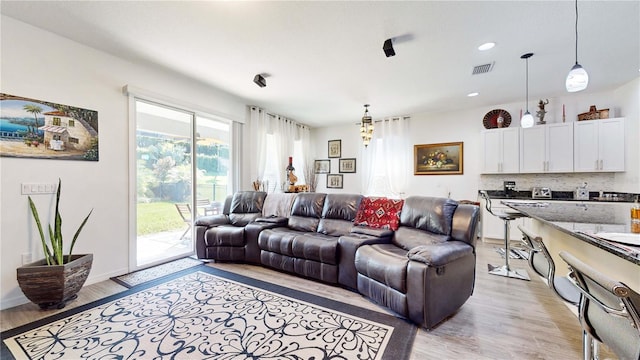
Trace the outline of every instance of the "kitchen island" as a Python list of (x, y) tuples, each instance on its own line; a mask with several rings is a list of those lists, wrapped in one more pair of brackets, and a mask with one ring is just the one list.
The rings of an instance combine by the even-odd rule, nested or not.
[(608, 241), (596, 236), (596, 234), (609, 233), (630, 234), (630, 203), (588, 203), (584, 202), (566, 203), (550, 201), (517, 201), (501, 200), (502, 203), (526, 215), (532, 219), (530, 228), (541, 237), (551, 253), (556, 264), (556, 274), (565, 276), (568, 272), (567, 264), (558, 256), (559, 252), (564, 250), (569, 252), (602, 273), (625, 284), (640, 293), (640, 246), (635, 246)]

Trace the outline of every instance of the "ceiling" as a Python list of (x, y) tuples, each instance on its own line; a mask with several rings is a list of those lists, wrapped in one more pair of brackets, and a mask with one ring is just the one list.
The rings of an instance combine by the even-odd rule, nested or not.
[[(575, 3), (571, 1), (504, 1), (344, 2), (300, 1), (294, 2), (176, 1), (10, 1), (2, 0), (0, 10), (3, 14), (134, 62), (162, 67), (238, 96), (246, 102), (315, 127), (357, 122), (363, 113), (363, 104), (370, 103), (373, 118), (428, 112), (439, 112), (525, 101), (525, 61), (519, 57), (528, 51), (535, 54), (529, 61), (530, 97), (533, 108), (537, 99), (568, 95), (564, 88), (565, 77), (575, 61), (574, 45)], [(579, 17), (579, 61), (591, 76), (587, 93), (608, 90), (640, 76), (640, 1), (582, 1), (578, 3)], [(387, 58), (382, 49), (383, 41), (393, 37), (396, 56)], [(490, 73), (472, 75), (473, 66), (494, 63)], [(253, 83), (253, 76), (264, 73), (268, 86), (261, 88)], [(482, 52), (476, 47), (488, 41), (496, 42), (496, 48)], [(480, 92), (478, 97), (466, 97), (470, 92)]]

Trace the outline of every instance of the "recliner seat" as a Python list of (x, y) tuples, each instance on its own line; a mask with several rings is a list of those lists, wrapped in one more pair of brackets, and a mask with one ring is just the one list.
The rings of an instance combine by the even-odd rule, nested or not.
[(355, 266), (357, 270), (357, 288), (360, 293), (423, 326), (429, 330), (446, 318), (452, 315), (472, 294), (475, 281), (475, 241), (479, 210), (475, 205), (461, 205), (450, 199), (413, 196), (406, 199), (400, 217), (400, 227), (395, 231), (390, 244), (376, 244), (360, 246), (355, 255)]

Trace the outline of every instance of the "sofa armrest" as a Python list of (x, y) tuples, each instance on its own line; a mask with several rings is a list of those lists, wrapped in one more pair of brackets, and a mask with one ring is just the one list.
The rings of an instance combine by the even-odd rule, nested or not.
[(353, 234), (367, 235), (380, 238), (384, 238), (389, 237), (389, 238), (393, 235), (393, 231), (389, 229), (382, 229), (365, 226), (353, 226), (350, 232)]
[(452, 222), (452, 228), (451, 235), (454, 240), (462, 241), (467, 243), (470, 245), (475, 246), (476, 236), (477, 238), (478, 225), (480, 214), (480, 209), (478, 205), (460, 204), (455, 211)]
[(388, 236), (379, 237), (370, 235), (355, 233), (348, 235), (341, 236), (338, 240), (339, 264), (338, 283), (339, 283), (352, 289), (357, 289), (357, 270), (355, 266), (355, 256), (358, 248), (364, 245), (387, 243), (391, 243), (391, 237), (392, 231), (389, 231)]
[[(245, 261), (251, 263), (256, 264), (260, 264), (260, 249), (258, 243), (259, 234), (266, 229), (270, 229), (283, 226), (282, 224), (274, 222), (266, 222), (258, 221), (247, 224), (244, 228), (245, 232), (244, 234), (245, 238)], [(286, 223), (286, 217), (285, 219), (285, 225)]]
[(268, 216), (270, 217), (261, 217), (256, 219), (255, 222), (260, 223), (265, 223), (274, 224), (280, 226), (286, 226), (288, 222), (288, 218), (286, 217)]
[(429, 266), (437, 267), (445, 265), (473, 252), (473, 247), (468, 244), (461, 241), (449, 241), (445, 242), (418, 246), (412, 249), (407, 253), (407, 257), (411, 260), (421, 262)]
[(219, 214), (217, 215), (205, 216), (197, 218), (195, 221), (195, 225), (198, 226), (202, 226), (211, 227), (220, 225), (229, 224), (230, 222), (228, 216), (223, 214)]

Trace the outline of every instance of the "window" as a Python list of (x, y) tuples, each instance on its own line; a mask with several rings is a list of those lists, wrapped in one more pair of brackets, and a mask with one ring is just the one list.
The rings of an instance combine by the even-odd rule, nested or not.
[(69, 142), (73, 144), (79, 144), (79, 140), (78, 139), (73, 137), (69, 137)]
[(53, 140), (61, 140), (61, 136), (59, 135), (53, 135)]
[(75, 127), (75, 120), (70, 119), (68, 122), (68, 127)]
[(55, 126), (61, 126), (61, 118), (59, 117), (53, 117), (52, 124)]

